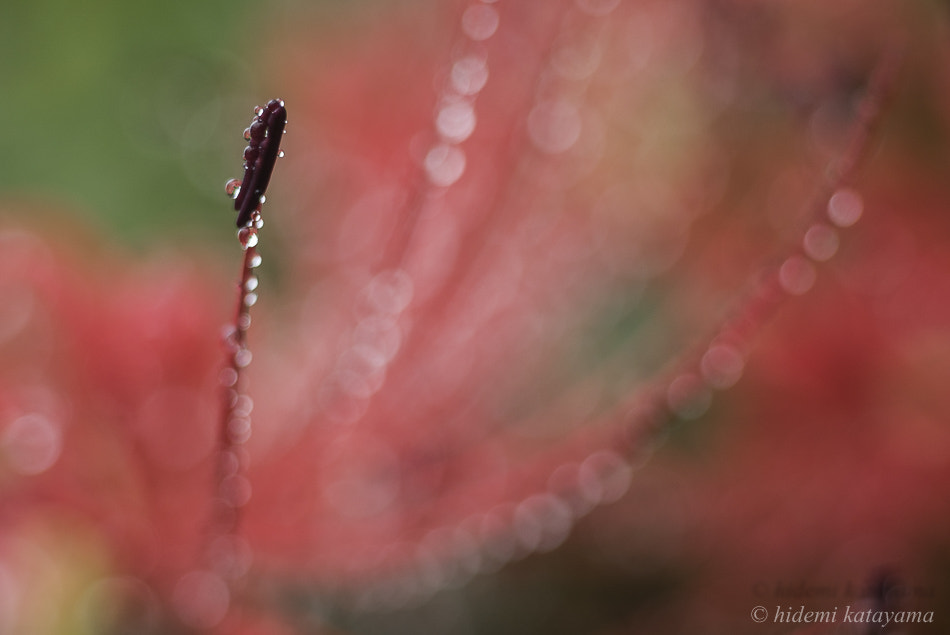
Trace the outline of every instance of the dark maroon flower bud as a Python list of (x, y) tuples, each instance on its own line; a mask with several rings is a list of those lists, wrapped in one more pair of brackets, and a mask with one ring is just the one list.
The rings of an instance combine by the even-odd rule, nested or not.
[(249, 223), (252, 214), (260, 205), (270, 179), (275, 164), (280, 152), (280, 144), (287, 119), (283, 100), (273, 99), (264, 108), (256, 109), (256, 114), (246, 133), (249, 143), (244, 153), (245, 170), (239, 193), (235, 199), (235, 208), (238, 212), (237, 227), (243, 227)]

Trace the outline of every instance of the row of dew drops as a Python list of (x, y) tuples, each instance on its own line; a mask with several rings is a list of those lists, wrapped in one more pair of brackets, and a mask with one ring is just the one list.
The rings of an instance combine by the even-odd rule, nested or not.
[[(356, 609), (388, 611), (420, 604), (442, 589), (457, 587), (476, 575), (495, 571), (505, 564), (531, 554), (551, 551), (565, 540), (576, 522), (597, 507), (620, 500), (630, 486), (633, 473), (655, 449), (662, 436), (635, 450), (632, 457), (611, 449), (596, 451), (580, 462), (560, 464), (551, 473), (546, 490), (514, 503), (502, 503), (484, 515), (475, 515), (456, 526), (434, 529), (416, 547), (393, 563), (393, 573), (364, 588), (350, 598)], [(814, 283), (817, 272), (813, 264), (828, 261), (838, 249), (838, 229), (850, 227), (862, 217), (863, 202), (859, 192), (847, 187), (840, 187), (829, 197), (826, 212), (830, 224), (818, 221), (805, 232), (801, 247), (803, 253), (791, 255), (778, 268), (778, 282), (783, 291), (792, 296), (804, 294)], [(699, 364), (698, 373), (686, 372), (674, 378), (666, 387), (664, 404), (670, 414), (682, 420), (697, 419), (710, 407), (713, 390), (726, 390), (737, 383), (744, 370), (743, 342), (726, 343), (722, 337), (714, 337)], [(624, 424), (636, 427), (642, 422), (631, 421)]]
[[(227, 390), (228, 406), (232, 412), (227, 422), (227, 436), (231, 445), (220, 452), (219, 463), (224, 466), (221, 481), (218, 485), (218, 498), (228, 508), (234, 510), (246, 504), (251, 496), (250, 482), (241, 473), (248, 462), (246, 450), (242, 446), (251, 436), (250, 414), (254, 406), (250, 396), (238, 390), (239, 372), (250, 364), (252, 355), (248, 348), (240, 343), (239, 334), (246, 333), (251, 323), (249, 309), (256, 303), (259, 280), (252, 272), (262, 264), (262, 257), (254, 249), (259, 241), (258, 232), (263, 226), (261, 211), (266, 196), (261, 195), (248, 223), (236, 232), (243, 250), (250, 252), (245, 260), (245, 270), (240, 292), (242, 296), (240, 313), (235, 324), (227, 326), (223, 338), (232, 347), (233, 364), (222, 370), (219, 381)], [(212, 541), (210, 548), (211, 570), (194, 570), (184, 575), (176, 584), (173, 595), (173, 604), (178, 615), (186, 624), (199, 628), (213, 628), (225, 618), (231, 603), (231, 593), (227, 581), (243, 577), (249, 569), (252, 558), (250, 547), (245, 540), (227, 530)], [(225, 183), (225, 193), (233, 200), (237, 199), (241, 190), (242, 179), (232, 178)], [(253, 110), (256, 117), (264, 115), (264, 108), (258, 106)], [(244, 140), (251, 141), (251, 128), (244, 129)], [(284, 158), (284, 150), (279, 150), (277, 157)], [(249, 147), (244, 151), (246, 159)]]

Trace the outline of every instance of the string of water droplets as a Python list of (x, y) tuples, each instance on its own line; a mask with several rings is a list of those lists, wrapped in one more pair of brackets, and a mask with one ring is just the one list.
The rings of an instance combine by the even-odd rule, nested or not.
[[(461, 41), (452, 47), (453, 57), (436, 102), (433, 121), (434, 139), (421, 156), (424, 184), (422, 192), (410, 198), (400, 215), (409, 217), (405, 230), (391, 241), (386, 266), (371, 279), (361, 292), (360, 320), (348, 338), (352, 345), (342, 351), (317, 396), (323, 411), (332, 423), (354, 424), (362, 418), (372, 398), (384, 385), (387, 370), (415, 330), (407, 313), (418, 294), (417, 280), (412, 274), (413, 250), (427, 247), (411, 240), (415, 221), (423, 212), (433, 213), (469, 168), (465, 144), (477, 128), (477, 99), (489, 82), (489, 61), (487, 45), (500, 28), (502, 16), (495, 2), (476, 0), (465, 7), (460, 16)], [(600, 61), (600, 40), (609, 24), (610, 16), (619, 5), (619, 0), (581, 0), (566, 4), (557, 22), (550, 49), (539, 68), (537, 81), (524, 108), (527, 115), (519, 140), (525, 151), (515, 151), (514, 165), (504, 176), (509, 179), (508, 191), (500, 191), (490, 213), (503, 218), (501, 211), (517, 211), (525, 191), (563, 189), (571, 179), (552, 180), (545, 170), (552, 165), (569, 164), (563, 172), (574, 170), (581, 161), (595, 166), (600, 142), (596, 116), (583, 116), (587, 89)], [(588, 491), (597, 490), (600, 476), (611, 471), (613, 454), (600, 452), (591, 455), (580, 472), (588, 477)], [(447, 304), (473, 295), (468, 279), (459, 284), (443, 284), (441, 290)], [(478, 244), (475, 253), (454, 265), (456, 273), (479, 275), (478, 262), (487, 246)], [(543, 507), (548, 499), (532, 498), (527, 508)], [(443, 547), (428, 549), (431, 553), (444, 553)], [(527, 519), (523, 509), (517, 516)]]
[[(420, 217), (452, 213), (445, 209), (447, 197), (471, 167), (466, 144), (478, 128), (478, 99), (490, 81), (490, 44), (501, 28), (503, 15), (496, 0), (473, 0), (460, 12), (458, 41), (451, 47), (452, 55), (435, 101), (431, 133), (422, 133), (415, 140), (426, 144), (422, 150), (415, 149), (422, 173), (421, 184), (409, 195), (401, 209), (395, 211), (401, 220), (399, 229), (391, 238), (375, 274), (358, 293), (358, 322), (345, 339), (353, 343), (339, 354), (335, 367), (326, 375), (317, 394), (318, 406), (332, 423), (356, 424), (364, 415), (374, 395), (384, 387), (387, 373), (399, 353), (410, 346), (410, 338), (418, 336), (410, 314), (414, 305), (463, 304), (480, 283), (466, 278), (480, 275), (480, 261), (491, 257), (492, 241), (476, 242), (473, 250), (450, 264), (430, 255), (440, 248), (426, 244), (417, 231)], [(544, 195), (552, 197), (552, 188), (567, 188), (571, 178), (563, 178), (552, 184), (550, 175), (543, 174), (545, 164), (557, 164), (566, 158), (569, 172), (582, 162), (595, 166), (602, 132), (594, 116), (582, 119), (586, 88), (599, 64), (598, 36), (604, 31), (620, 0), (577, 0), (566, 5), (556, 23), (553, 42), (538, 71), (538, 83), (530, 93), (525, 126), (516, 126), (519, 143), (525, 143), (527, 152), (513, 150), (514, 164), (503, 174), (508, 186), (499, 186), (495, 199), (485, 206), (483, 226), (507, 212), (520, 209), (525, 193), (547, 188)]]
[(404, 345), (409, 326), (405, 315), (418, 291), (406, 267), (418, 218), (442, 200), (447, 192), (465, 173), (467, 162), (464, 144), (475, 131), (477, 120), (476, 102), (489, 77), (487, 43), (497, 32), (500, 22), (500, 13), (494, 5), (498, 0), (475, 0), (461, 13), (460, 26), (463, 37), (456, 47), (453, 60), (437, 98), (433, 124), (434, 137), (421, 159), (424, 180), (399, 213), (405, 220), (402, 231), (393, 237), (383, 258), (382, 268), (365, 286), (360, 294), (362, 316), (348, 338), (353, 344), (340, 354), (334, 369), (323, 382), (318, 394), (319, 406), (333, 423), (354, 423), (365, 413), (369, 399), (383, 387), (388, 368)]
[(238, 510), (246, 504), (251, 494), (250, 484), (244, 474), (247, 464), (246, 451), (243, 446), (250, 437), (253, 402), (242, 382), (242, 370), (250, 364), (252, 355), (247, 345), (247, 333), (251, 323), (250, 309), (257, 302), (259, 281), (255, 272), (263, 260), (257, 250), (259, 230), (264, 226), (261, 212), (269, 179), (277, 159), (284, 155), (279, 146), (286, 127), (286, 111), (282, 100), (274, 99), (264, 107), (256, 107), (251, 125), (243, 133), (249, 144), (244, 153), (245, 171), (243, 180), (231, 179), (225, 186), (226, 194), (234, 200), (238, 215), (237, 237), (244, 253), (238, 289), (237, 305), (234, 323), (228, 326), (224, 335), (228, 362), (220, 377), (224, 392), (216, 481), (216, 529), (219, 534), (235, 533), (239, 519)]
[(498, 504), (488, 511), (473, 514), (456, 525), (439, 527), (427, 533), (418, 543), (393, 547), (390, 559), (377, 565), (385, 572), (376, 581), (344, 594), (344, 600), (357, 610), (392, 610), (418, 605), (442, 589), (460, 586), (476, 575), (494, 572), (505, 564), (535, 553), (551, 551), (565, 540), (577, 521), (599, 506), (617, 501), (627, 491), (636, 468), (642, 465), (655, 448), (668, 421), (692, 420), (702, 416), (711, 405), (714, 392), (728, 389), (740, 380), (754, 336), (787, 298), (805, 294), (815, 283), (819, 265), (831, 259), (837, 251), (841, 231), (855, 224), (863, 216), (863, 200), (850, 183), (866, 151), (898, 69), (899, 55), (896, 46), (886, 52), (872, 73), (844, 154), (830, 165), (808, 208), (810, 220), (796, 249), (779, 260), (779, 264), (763, 269), (748, 295), (738, 303), (737, 308), (699, 348), (681, 357), (659, 378), (640, 388), (608, 428), (601, 448), (548, 469), (545, 485), (525, 498)]
[[(580, 163), (595, 167), (602, 151), (602, 132), (597, 113), (585, 113), (587, 91), (600, 62), (602, 38), (609, 36), (610, 16), (619, 5), (619, 0), (581, 1), (563, 4), (536, 72), (538, 79), (528, 92), (524, 110), (528, 115), (513, 128), (519, 132), (512, 166), (502, 174), (507, 183), (498, 186), (485, 213), (485, 222), (523, 216), (535, 209), (525, 207), (523, 199), (554, 198), (568, 187)], [(418, 279), (411, 265), (429, 245), (398, 236), (394, 241), (400, 248), (389, 263), (397, 265), (377, 273), (361, 292), (360, 321), (347, 339), (353, 344), (341, 352), (320, 393), (322, 409), (332, 423), (356, 424), (364, 416), (374, 395), (382, 389), (387, 371), (399, 353), (431, 334), (413, 325), (409, 309), (421, 294), (430, 311), (433, 305), (461, 307), (471, 325), (484, 324), (517, 298), (515, 294), (477, 307), (479, 290), (484, 287), (485, 261), (497, 262), (493, 237), (471, 241), (469, 251), (452, 263), (438, 262), (446, 271), (439, 286), (419, 294)], [(445, 201), (446, 194), (461, 178), (468, 166), (464, 144), (476, 129), (476, 99), (488, 84), (489, 72), (487, 43), (498, 31), (503, 17), (496, 4), (475, 0), (461, 12), (461, 41), (455, 44), (447, 76), (436, 101), (433, 124), (436, 135), (422, 162), (427, 188), (422, 196), (409, 198), (430, 213)], [(471, 430), (451, 448), (441, 449), (446, 458), (494, 432), (492, 422)], [(652, 263), (645, 278), (659, 273), (663, 266)], [(418, 215), (411, 205), (403, 213)], [(686, 216), (679, 209), (673, 215)], [(446, 164), (445, 157), (456, 157)]]

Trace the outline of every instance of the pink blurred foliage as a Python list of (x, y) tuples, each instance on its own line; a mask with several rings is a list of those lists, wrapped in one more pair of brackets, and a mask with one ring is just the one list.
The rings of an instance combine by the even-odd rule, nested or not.
[[(45, 227), (4, 227), (0, 322), (0, 633), (23, 626), (50, 633), (81, 614), (94, 625), (118, 605), (132, 612), (113, 619), (157, 632), (206, 626), (233, 633), (335, 632), (301, 606), (346, 598), (355, 613), (410, 607), (480, 572), (505, 588), (503, 564), (540, 552), (517, 566), (599, 589), (615, 584), (631, 598), (562, 598), (553, 615), (603, 611), (573, 626), (529, 625), (529, 632), (757, 632), (749, 608), (806, 601), (775, 596), (776, 584), (862, 584), (874, 568), (890, 564), (937, 595), (913, 599), (934, 610), (947, 596), (946, 492), (950, 481), (950, 402), (942, 390), (950, 371), (946, 140), (948, 100), (946, 16), (921, 3), (581, 2), (426, 4), (350, 18), (314, 36), (314, 23), (295, 24), (274, 46), (291, 120), (272, 188), (290, 192), (264, 209), (262, 289), (250, 334), (254, 432), (247, 445), (253, 495), (241, 514), (237, 540), (254, 555), (243, 582), (222, 590), (205, 574), (210, 510), (223, 352), (218, 336), (231, 302), (229, 280), (195, 254), (154, 255), (143, 262)], [(699, 419), (652, 431), (634, 449), (671, 437), (645, 465), (624, 463), (619, 485), (605, 476), (621, 455), (615, 443), (640, 392), (713, 336), (762, 270), (796, 250), (811, 221), (801, 213), (828, 166), (845, 151), (856, 95), (890, 39), (906, 41), (904, 66), (882, 124), (854, 184), (865, 210), (805, 295), (789, 297), (775, 318), (754, 335), (741, 381), (720, 393)], [(484, 621), (461, 614), (444, 632), (480, 632)], [(44, 592), (63, 608), (46, 616), (29, 597)], [(544, 590), (522, 589), (527, 604)], [(471, 5), (495, 12), (471, 18)]]
[[(0, 550), (3, 554), (7, 596), (29, 607), (46, 584), (52, 585), (50, 600), (63, 602), (76, 588), (54, 588), (69, 572), (70, 562), (58, 560), (78, 542), (99, 556), (90, 567), (105, 575), (108, 571), (143, 576), (163, 592), (193, 562), (200, 538), (194, 522), (206, 512), (207, 493), (201, 485), (211, 481), (205, 460), (214, 446), (220, 352), (217, 335), (221, 307), (213, 301), (219, 281), (205, 274), (199, 258), (175, 259), (171, 253), (134, 265), (126, 255), (102, 254), (93, 239), (67, 221), (50, 233), (47, 228), (6, 225), (2, 237), (5, 264), (3, 326), (4, 365), (2, 372), (3, 449)], [(70, 620), (49, 610), (30, 627), (42, 633)], [(21, 612), (8, 605), (3, 628), (12, 628)], [(29, 581), (31, 571), (39, 578), (36, 588), (18, 586), (15, 581)]]

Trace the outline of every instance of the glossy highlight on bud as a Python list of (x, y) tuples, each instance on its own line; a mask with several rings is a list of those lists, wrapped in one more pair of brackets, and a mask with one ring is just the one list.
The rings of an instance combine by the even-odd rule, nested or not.
[(254, 119), (243, 135), (250, 145), (244, 150), (245, 167), (244, 175), (235, 197), (235, 208), (238, 212), (237, 224), (239, 228), (247, 225), (251, 220), (252, 215), (261, 205), (265, 191), (268, 185), (277, 159), (281, 154), (280, 143), (287, 121), (286, 109), (282, 100), (274, 98), (264, 108), (256, 108)]

